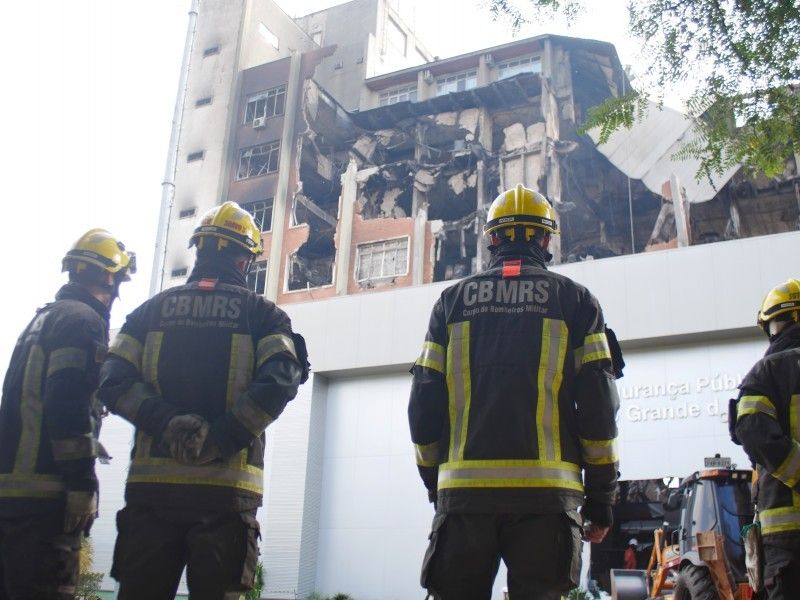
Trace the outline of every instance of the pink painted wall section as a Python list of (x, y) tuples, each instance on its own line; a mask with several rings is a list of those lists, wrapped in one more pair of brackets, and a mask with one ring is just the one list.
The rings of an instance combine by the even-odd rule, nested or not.
[[(348, 294), (353, 294), (371, 291), (390, 289), (396, 287), (406, 287), (412, 285), (413, 255), (413, 236), (414, 222), (413, 218), (385, 219), (375, 219), (365, 220), (357, 213), (354, 217), (352, 241), (350, 252), (350, 266), (347, 289)], [(393, 282), (388, 282), (384, 284), (380, 284), (373, 288), (361, 288), (355, 280), (355, 274), (357, 263), (357, 248), (359, 244), (401, 237), (409, 237), (408, 274), (396, 277)]]

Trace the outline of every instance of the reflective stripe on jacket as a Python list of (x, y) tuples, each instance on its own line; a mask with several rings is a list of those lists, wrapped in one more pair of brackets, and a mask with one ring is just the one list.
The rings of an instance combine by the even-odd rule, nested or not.
[(453, 511), (496, 511), (558, 512), (579, 507), (585, 495), (605, 505), (613, 502), (617, 481), (616, 418), (618, 399), (611, 371), (611, 357), (600, 306), (585, 288), (524, 258), (520, 276), (503, 278), (501, 264), (467, 278), (445, 290), (433, 308), (428, 332), (415, 366), (409, 408), (411, 433), (420, 472), (428, 489), (438, 489), (440, 507)]
[(793, 532), (800, 533), (800, 325), (794, 324), (783, 330), (762, 359), (757, 362), (742, 382), (737, 408), (736, 434), (759, 473), (756, 501), (763, 535)]
[[(136, 436), (126, 488), (127, 501), (148, 504), (197, 507), (213, 510), (247, 510), (260, 505), (263, 492), (264, 431), (296, 394), (301, 371), (288, 316), (271, 302), (241, 286), (213, 280), (201, 280), (167, 290), (144, 303), (130, 315), (113, 342), (103, 372), (99, 396), (109, 409), (136, 425)], [(158, 440), (172, 416), (191, 413), (201, 416), (210, 423), (209, 437), (222, 451), (223, 458), (204, 465), (187, 465), (174, 460)]]
[(20, 514), (30, 512), (30, 507), (24, 505), (26, 501), (61, 500), (65, 489), (96, 490), (95, 461), (98, 454), (99, 410), (95, 407), (92, 396), (97, 386), (100, 364), (107, 350), (108, 309), (79, 284), (69, 283), (59, 290), (55, 301), (40, 309), (18, 339), (4, 382), (0, 418), (0, 514)]

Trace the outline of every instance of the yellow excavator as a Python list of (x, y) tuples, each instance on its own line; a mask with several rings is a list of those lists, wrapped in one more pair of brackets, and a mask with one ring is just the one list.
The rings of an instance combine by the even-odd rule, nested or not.
[(646, 570), (611, 570), (611, 591), (613, 600), (642, 600), (653, 599), (692, 600), (756, 600), (747, 580), (744, 546), (740, 534), (742, 527), (753, 522), (754, 511), (751, 496), (751, 483), (752, 471), (722, 467), (698, 471), (683, 480), (678, 489), (671, 493), (664, 507), (669, 511), (680, 511), (680, 520), (676, 528), (668, 529), (655, 529), (651, 556)]

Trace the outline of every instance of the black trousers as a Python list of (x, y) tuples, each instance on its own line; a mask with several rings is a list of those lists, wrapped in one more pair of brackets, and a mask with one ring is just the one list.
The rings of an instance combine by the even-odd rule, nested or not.
[(783, 600), (800, 599), (800, 533), (783, 533), (763, 537), (764, 561), (764, 581), (768, 600)]
[(11, 518), (0, 518), (0, 600), (71, 600), (75, 597), (76, 585), (78, 580), (81, 533), (63, 534), (64, 518), (62, 510), (47, 513)]
[(258, 558), (259, 527), (254, 510), (241, 513), (164, 509), (134, 505), (128, 505), (117, 514), (117, 537), (111, 574), (120, 584), (118, 600), (172, 600), (175, 596), (183, 569), (187, 568), (187, 582), (192, 600), (219, 600), (238, 599), (239, 595), (252, 587)]
[(421, 583), (437, 600), (490, 600), (493, 583), (502, 559), (508, 569), (508, 587), (510, 600), (541, 600), (558, 599), (562, 593), (577, 587), (581, 565), (581, 531), (580, 518), (576, 512), (543, 515), (527, 514), (436, 514), (433, 521), (430, 543), (423, 563)]

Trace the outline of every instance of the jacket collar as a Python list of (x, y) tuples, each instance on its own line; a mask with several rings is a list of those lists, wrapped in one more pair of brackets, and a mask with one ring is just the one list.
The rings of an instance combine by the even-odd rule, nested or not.
[(247, 288), (247, 282), (246, 275), (238, 269), (234, 263), (198, 260), (193, 269), (187, 281), (191, 283), (203, 279), (215, 279), (222, 283), (243, 287)]
[(526, 243), (520, 243), (516, 244), (512, 242), (502, 245), (492, 252), (489, 268), (495, 268), (501, 266), (504, 261), (517, 259), (521, 260), (523, 265), (528, 265), (546, 269), (546, 264), (549, 254), (538, 246), (534, 244)]
[(56, 300), (69, 300), (78, 301), (88, 305), (94, 310), (108, 323), (110, 316), (110, 308), (93, 296), (85, 286), (74, 282), (69, 282), (60, 288), (56, 295)]
[(793, 323), (782, 330), (774, 340), (770, 344), (765, 354), (768, 355), (776, 353), (785, 350), (795, 348), (800, 348), (800, 323)]

